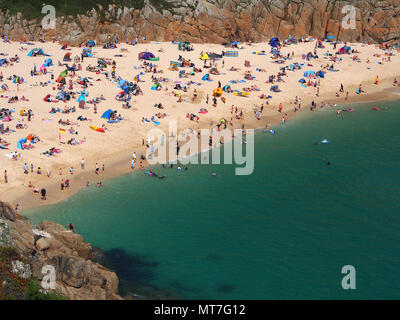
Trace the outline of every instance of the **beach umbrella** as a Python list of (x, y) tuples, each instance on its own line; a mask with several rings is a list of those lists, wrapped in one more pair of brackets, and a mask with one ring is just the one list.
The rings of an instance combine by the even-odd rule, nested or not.
[(335, 37), (333, 36), (327, 36), (327, 39), (335, 39)]

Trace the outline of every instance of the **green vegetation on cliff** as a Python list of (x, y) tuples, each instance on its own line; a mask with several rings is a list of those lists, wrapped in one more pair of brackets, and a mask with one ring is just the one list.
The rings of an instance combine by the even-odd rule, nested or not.
[(19, 261), (26, 262), (14, 248), (0, 247), (0, 300), (65, 300), (65, 298), (53, 292), (45, 292), (41, 290), (37, 279), (33, 278), (25, 279), (11, 272), (13, 261)]
[[(47, 5), (53, 5), (56, 9), (57, 16), (68, 16), (70, 15), (75, 16), (78, 14), (85, 14), (93, 8), (97, 8), (100, 4), (103, 8), (107, 8), (109, 4), (115, 4), (120, 7), (127, 6), (125, 7), (141, 9), (144, 5), (144, 0), (83, 0), (85, 1), (77, 0), (0, 0), (0, 10), (4, 12), (9, 11), (12, 16), (19, 12), (21, 12), (24, 17), (28, 19), (33, 19), (35, 18), (40, 19), (45, 16), (41, 13), (44, 2)], [(154, 0), (151, 2), (165, 2), (162, 0)]]

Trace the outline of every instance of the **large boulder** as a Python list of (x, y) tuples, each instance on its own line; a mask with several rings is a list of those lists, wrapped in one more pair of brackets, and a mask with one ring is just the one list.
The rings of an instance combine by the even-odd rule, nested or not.
[(80, 288), (88, 282), (88, 277), (90, 273), (90, 268), (84, 259), (76, 257), (71, 256), (57, 255), (50, 260), (50, 264), (54, 266), (56, 270), (57, 275), (57, 279), (61, 279), (62, 282), (69, 286), (76, 288)]
[(7, 203), (3, 202), (0, 201), (0, 218), (12, 221), (16, 221), (16, 216), (15, 212), (11, 206)]
[(50, 245), (50, 244), (46, 239), (42, 237), (43, 238), (41, 238), (37, 240), (35, 245), (37, 250), (42, 251), (49, 249)]
[[(295, 37), (309, 35), (315, 38), (324, 37), (329, 33), (342, 41), (367, 41), (376, 42), (400, 40), (400, 18), (398, 11), (400, 0), (382, 1), (365, 1), (345, 0), (341, 1), (315, 0), (198, 0), (168, 0), (153, 6), (151, 0), (144, 0), (144, 5), (141, 9), (124, 7), (120, 5), (94, 8), (88, 13), (83, 13), (75, 17), (57, 16), (56, 31), (43, 30), (41, 26), (41, 17), (28, 21), (20, 15), (0, 14), (0, 32), (17, 41), (24, 37), (37, 41), (40, 36), (60, 35), (63, 41), (68, 41), (70, 45), (77, 45), (91, 38), (97, 39), (100, 44), (107, 42), (107, 34), (115, 34), (121, 38), (145, 37), (149, 40), (166, 41), (174, 40), (206, 43), (219, 43), (226, 40), (251, 41), (255, 42), (266, 41), (275, 36), (283, 38), (290, 34)], [(353, 6), (356, 10), (356, 29), (343, 28), (342, 20), (350, 12), (341, 12), (345, 6)]]

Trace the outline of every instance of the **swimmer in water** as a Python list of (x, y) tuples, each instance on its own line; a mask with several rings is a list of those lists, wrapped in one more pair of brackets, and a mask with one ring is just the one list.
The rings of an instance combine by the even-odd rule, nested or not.
[(212, 176), (217, 176), (217, 173), (216, 172), (212, 172)]
[(323, 161), (324, 161), (326, 165), (331, 165), (331, 162), (329, 160), (323, 159)]

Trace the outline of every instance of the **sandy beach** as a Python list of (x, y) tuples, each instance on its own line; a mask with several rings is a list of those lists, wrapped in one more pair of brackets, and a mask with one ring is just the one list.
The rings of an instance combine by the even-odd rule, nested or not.
[[(189, 52), (178, 51), (178, 45), (171, 43), (146, 43), (134, 45), (119, 44), (117, 49), (104, 49), (97, 46), (92, 49), (94, 56), (86, 58), (81, 62), (82, 70), (67, 75), (65, 91), (74, 91), (77, 95), (69, 101), (47, 102), (43, 99), (50, 93), (53, 100), (58, 92), (56, 80), (59, 74), (67, 68), (59, 62), (72, 66), (73, 62), (62, 62), (65, 52), (71, 52), (71, 58), (81, 56), (82, 48), (72, 48), (68, 51), (61, 49), (62, 43), (36, 43), (24, 47), (28, 50), (21, 51), (21, 43), (0, 43), (0, 52), (7, 55), (1, 58), (10, 59), (17, 54), (20, 62), (1, 67), (7, 89), (0, 94), (0, 109), (15, 109), (10, 122), (0, 122), (14, 131), (0, 134), (8, 149), (0, 149), (0, 190), (1, 200), (16, 205), (22, 210), (59, 201), (75, 193), (85, 187), (87, 180), (92, 184), (130, 172), (130, 162), (134, 151), (139, 158), (135, 170), (139, 169), (140, 154), (145, 154), (146, 146), (142, 145), (148, 131), (155, 127), (152, 121), (144, 123), (141, 118), (149, 118), (160, 112), (168, 115), (161, 119), (158, 127), (168, 132), (168, 121), (177, 120), (178, 130), (216, 127), (216, 123), (223, 118), (232, 123), (233, 128), (258, 128), (279, 123), (285, 113), (290, 121), (299, 112), (309, 112), (312, 100), (317, 104), (316, 113), (321, 103), (341, 105), (361, 101), (373, 101), (395, 99), (393, 80), (400, 75), (400, 60), (398, 51), (394, 51), (390, 59), (378, 45), (346, 44), (357, 52), (337, 56), (342, 60), (333, 62), (327, 52), (333, 54), (344, 45), (338, 44), (335, 51), (332, 44), (324, 43), (325, 48), (317, 49), (318, 58), (305, 61), (301, 55), (314, 51), (316, 41), (283, 46), (280, 51), (283, 57), (293, 52), (295, 56), (278, 65), (271, 57), (268, 43), (251, 44), (239, 44), (239, 49), (231, 49), (215, 44), (193, 44), (194, 50)], [(138, 83), (143, 93), (132, 97), (129, 110), (122, 107), (124, 102), (114, 99), (121, 89), (117, 87), (117, 80), (100, 73), (88, 71), (87, 66), (97, 66), (98, 57), (116, 61), (116, 76), (131, 82), (142, 72)], [(220, 74), (210, 76), (212, 81), (203, 81), (202, 77), (210, 71), (199, 58), (202, 52), (213, 52), (219, 54), (223, 51), (238, 51), (238, 57), (224, 57), (213, 64)], [(170, 61), (178, 61), (179, 54), (203, 70), (179, 79), (179, 70), (169, 70)], [(311, 70), (315, 72), (333, 64), (336, 71), (325, 71), (325, 78), (309, 80), (320, 81), (319, 95), (315, 86), (301, 86), (299, 79), (304, 78), (304, 72)], [(218, 87), (218, 81), (223, 87), (229, 84), (232, 90), (243, 92), (244, 88), (258, 87), (259, 91), (252, 91), (245, 97), (223, 92), (225, 103), (218, 98), (217, 107), (212, 106), (213, 90)], [(138, 60), (138, 53), (147, 51), (153, 53), (160, 61), (147, 61), (156, 65), (159, 73), (145, 72), (142, 61)], [(287, 71), (282, 82), (266, 83), (270, 75), (278, 75), (280, 68), (297, 62), (303, 65), (300, 70)], [(17, 150), (18, 141), (31, 134), (38, 136), (40, 140), (31, 149)], [(115, 110), (124, 118), (120, 122), (111, 124), (100, 116), (108, 109)], [(55, 65), (47, 68), (47, 74), (30, 76), (35, 63), (38, 70), (49, 57)], [(152, 90), (152, 76), (167, 78), (167, 82), (160, 82), (162, 90)], [(83, 89), (87, 93), (85, 109), (79, 109), (77, 99)], [(40, 190), (45, 186), (47, 193), (45, 201), (29, 187), (29, 182)], [(34, 48), (41, 48), (48, 56), (28, 57), (28, 52)], [(76, 112), (50, 114), (52, 107), (61, 109), (76, 107)], [(60, 191), (60, 179), (70, 179), (71, 188)], [(6, 79), (14, 75), (24, 78), (25, 82), (18, 85)], [(97, 104), (97, 114), (89, 101), (102, 95), (105, 99)], [(264, 108), (260, 120), (255, 117), (254, 107), (263, 104)], [(33, 110), (31, 122), (19, 112), (24, 108)], [(256, 78), (243, 83), (228, 83), (233, 80), (245, 80), (246, 71)], [(59, 148), (62, 152), (52, 156), (42, 155), (52, 147)], [(87, 89), (78, 83), (80, 77), (91, 77)], [(184, 86), (189, 80), (195, 83), (187, 85), (187, 92), (173, 88), (179, 82)], [(238, 120), (232, 112), (232, 105), (243, 112), (243, 117)], [(298, 112), (294, 112), (296, 96), (302, 99), (302, 107)], [(15, 151), (22, 156), (17, 160), (10, 159), (7, 155)], [(91, 130), (90, 125), (97, 127), (107, 126), (104, 133)], [(59, 128), (67, 130), (72, 127), (78, 134), (60, 133)], [(64, 142), (74, 137), (81, 144), (71, 145)], [(198, 122), (187, 118), (187, 113), (199, 116)], [(357, 95), (355, 90), (361, 83), (364, 93)], [(271, 97), (268, 104), (259, 97), (263, 94)], [(269, 91), (272, 85), (278, 85), (281, 92)], [(59, 119), (71, 121), (70, 125), (59, 125)], [(18, 96), (18, 102), (9, 103), (9, 97)], [(68, 90), (69, 80), (73, 80), (73, 90)], [(81, 169), (81, 159), (85, 159), (85, 170)], [(24, 173), (25, 162), (29, 167), (29, 174)], [(157, 103), (162, 103), (164, 109), (154, 108)], [(96, 162), (100, 168), (99, 175), (95, 174)], [(199, 114), (201, 107), (209, 111), (205, 114)], [(193, 68), (177, 68), (191, 73)], [(4, 180), (4, 170), (7, 171), (8, 184)], [(181, 94), (181, 103), (173, 91)], [(69, 174), (70, 167), (74, 167), (74, 175)], [(265, 50), (265, 55), (252, 54)], [(79, 115), (89, 120), (78, 121)], [(22, 129), (15, 128), (18, 123), (22, 123)], [(281, 113), (277, 111), (281, 103), (283, 108)], [(34, 164), (34, 171), (30, 172), (30, 164)], [(339, 92), (341, 83), (345, 92)], [(34, 85), (49, 82), (46, 86)], [(106, 69), (111, 75), (111, 65)], [(23, 96), (30, 101), (20, 101)], [(39, 166), (42, 174), (36, 174)], [(374, 83), (379, 75), (379, 84)], [(59, 135), (64, 143), (59, 144)], [(250, 61), (250, 66), (246, 67), (246, 61)], [(350, 96), (345, 100), (347, 90)], [(210, 100), (206, 104), (207, 94)], [(231, 71), (232, 66), (238, 71)], [(50, 177), (45, 173), (51, 171)]]

